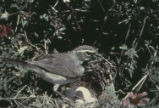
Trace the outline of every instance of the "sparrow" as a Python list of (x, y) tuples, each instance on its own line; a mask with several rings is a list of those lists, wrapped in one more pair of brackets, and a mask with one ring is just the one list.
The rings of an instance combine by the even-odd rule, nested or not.
[(74, 50), (63, 53), (51, 54), (44, 55), (32, 61), (30, 60), (24, 61), (20, 61), (8, 58), (0, 57), (0, 62), (3, 62), (15, 65), (18, 65), (27, 70), (37, 73), (42, 79), (47, 81), (58, 86), (59, 85), (63, 85), (74, 82), (75, 81), (82, 76), (83, 76), (85, 70), (83, 66), (83, 63), (90, 60), (92, 56), (98, 52), (97, 49), (91, 46), (86, 45), (82, 45), (74, 49)]

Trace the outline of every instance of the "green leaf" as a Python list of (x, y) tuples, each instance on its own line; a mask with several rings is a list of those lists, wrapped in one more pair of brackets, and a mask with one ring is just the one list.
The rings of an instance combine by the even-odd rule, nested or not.
[(130, 58), (137, 57), (138, 58), (137, 52), (136, 52), (134, 48), (133, 48), (129, 49), (129, 50), (125, 52), (125, 55), (129, 56)]
[(18, 5), (16, 4), (12, 4), (11, 3), (10, 8), (14, 8), (19, 9)]

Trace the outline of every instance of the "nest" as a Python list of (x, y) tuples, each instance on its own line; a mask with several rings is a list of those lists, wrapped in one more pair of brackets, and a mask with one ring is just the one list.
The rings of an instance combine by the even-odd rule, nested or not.
[(92, 60), (88, 62), (85, 66), (86, 71), (84, 76), (80, 79), (85, 82), (89, 85), (90, 85), (92, 89), (96, 91), (96, 92), (100, 94), (104, 89), (105, 91), (105, 87), (111, 83), (114, 79), (115, 78), (116, 68), (113, 62), (109, 60), (104, 58), (103, 56), (98, 54), (99, 55), (94, 55), (92, 58)]

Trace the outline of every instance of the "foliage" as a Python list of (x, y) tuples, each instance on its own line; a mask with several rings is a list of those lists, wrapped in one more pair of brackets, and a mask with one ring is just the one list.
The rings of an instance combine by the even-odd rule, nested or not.
[[(116, 93), (119, 97), (120, 101), (128, 92), (142, 93), (140, 92), (147, 92), (150, 99), (150, 103), (148, 106), (152, 107), (158, 104), (158, 99), (159, 95), (158, 90), (159, 74), (158, 64), (159, 66), (159, 52), (158, 54), (159, 46), (158, 47), (159, 39), (159, 0), (110, 0), (109, 2), (105, 0), (0, 0), (0, 56), (23, 60), (34, 59), (42, 54), (53, 53), (55, 49), (60, 52), (65, 52), (70, 50), (79, 45), (86, 44), (94, 46), (98, 48), (100, 53), (114, 63), (115, 67), (115, 91), (122, 91)], [(41, 97), (49, 96), (50, 102), (47, 106), (52, 107), (50, 103), (54, 102), (55, 93), (51, 92), (52, 85), (42, 80), (34, 74), (25, 72), (25, 70), (6, 64), (0, 63), (0, 107), (13, 107), (36, 106), (42, 102), (46, 103), (46, 98)], [(106, 66), (102, 66), (101, 70), (105, 69)], [(47, 95), (43, 93), (47, 91)], [(25, 97), (26, 101), (22, 101)], [(96, 69), (99, 71), (99, 67)], [(99, 64), (95, 65), (99, 66)]]

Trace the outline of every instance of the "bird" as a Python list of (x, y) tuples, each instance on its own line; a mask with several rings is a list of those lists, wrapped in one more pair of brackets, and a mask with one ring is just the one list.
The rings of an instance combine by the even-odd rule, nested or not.
[(97, 49), (91, 46), (87, 45), (83, 45), (76, 48), (71, 51), (66, 52), (62, 53), (50, 54), (44, 55), (34, 60), (20, 61), (13, 59), (8, 58), (0, 57), (0, 62), (3, 62), (15, 65), (18, 65), (25, 69), (29, 70), (36, 73), (44, 80), (56, 85), (54, 89), (56, 91), (59, 86), (74, 82), (79, 78), (83, 76), (85, 70), (83, 66), (83, 63), (90, 60), (92, 56), (98, 52)]
[[(75, 101), (77, 102), (75, 103), (82, 103), (80, 104), (87, 103), (92, 103), (97, 101), (97, 98), (94, 96), (93, 98), (92, 94), (89, 89), (83, 86), (79, 86), (77, 89), (76, 87), (75, 94), (77, 98)], [(81, 98), (81, 99), (80, 100), (80, 98)]]
[(94, 95), (92, 94), (94, 94), (93, 91), (84, 86), (80, 86), (82, 85), (79, 86), (74, 89), (70, 88), (66, 88), (65, 92), (64, 90), (64, 95), (65, 97), (74, 101), (75, 101), (76, 104), (82, 104), (80, 105), (84, 104), (83, 105), (85, 104), (97, 102), (97, 97)]

